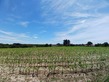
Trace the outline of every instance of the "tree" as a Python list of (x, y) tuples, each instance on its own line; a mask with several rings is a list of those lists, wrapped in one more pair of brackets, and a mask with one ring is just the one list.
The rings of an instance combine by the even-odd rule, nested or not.
[(69, 46), (70, 44), (70, 40), (66, 40), (68, 39), (64, 40), (63, 41), (63, 45), (65, 46)]
[(94, 44), (90, 41), (88, 41), (86, 45), (88, 46), (92, 46)]
[(61, 44), (59, 43), (55, 44), (58, 46), (61, 46)]
[(104, 42), (103, 45), (105, 47), (109, 46), (108, 42)]
[(101, 43), (97, 43), (96, 45), (95, 43), (95, 47), (99, 47), (103, 45)]

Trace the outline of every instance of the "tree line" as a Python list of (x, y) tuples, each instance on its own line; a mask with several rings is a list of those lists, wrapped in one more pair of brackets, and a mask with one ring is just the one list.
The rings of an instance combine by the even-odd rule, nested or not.
[[(64, 40), (63, 41), (63, 45), (66, 46), (89, 46), (102, 47), (108, 47), (109, 45), (109, 43), (107, 42), (94, 44), (90, 41), (89, 41), (85, 44), (72, 44), (71, 45), (70, 40), (66, 40), (68, 39)], [(59, 46), (59, 43), (58, 44)]]
[(51, 47), (53, 45), (51, 44), (22, 44), (18, 43), (8, 44), (4, 44), (0, 43), (0, 48), (23, 48), (36, 47)]
[(0, 48), (22, 48), (35, 47), (46, 47), (59, 46), (89, 46), (102, 47), (109, 47), (109, 43), (107, 42), (94, 44), (90, 41), (89, 41), (85, 44), (71, 44), (70, 40), (66, 39), (64, 41), (63, 39), (63, 44), (58, 43), (56, 44), (46, 44), (48, 43), (44, 44), (21, 44), (19, 43), (7, 44), (0, 43)]

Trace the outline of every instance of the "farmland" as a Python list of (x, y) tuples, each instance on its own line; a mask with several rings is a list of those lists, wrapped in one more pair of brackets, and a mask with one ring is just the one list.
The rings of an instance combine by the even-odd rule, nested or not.
[(39, 47), (37, 48), (4, 48), (0, 49), (0, 82), (109, 82), (107, 81), (109, 78), (109, 48), (107, 47)]

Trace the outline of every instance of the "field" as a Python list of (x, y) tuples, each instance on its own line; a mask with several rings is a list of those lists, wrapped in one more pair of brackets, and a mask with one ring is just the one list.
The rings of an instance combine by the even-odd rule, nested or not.
[(0, 82), (109, 82), (109, 48), (107, 47), (41, 47), (39, 48), (14, 48), (0, 49)]

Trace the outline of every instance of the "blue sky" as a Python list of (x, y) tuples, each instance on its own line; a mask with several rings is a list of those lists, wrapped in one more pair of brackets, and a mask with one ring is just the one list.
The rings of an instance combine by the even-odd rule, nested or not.
[(14, 43), (18, 42), (19, 43), (58, 43), (58, 42), (62, 43), (63, 39), (70, 39), (72, 43), (87, 43), (87, 41), (91, 41), (94, 43), (98, 43), (109, 42), (109, 0), (0, 0), (0, 43)]

